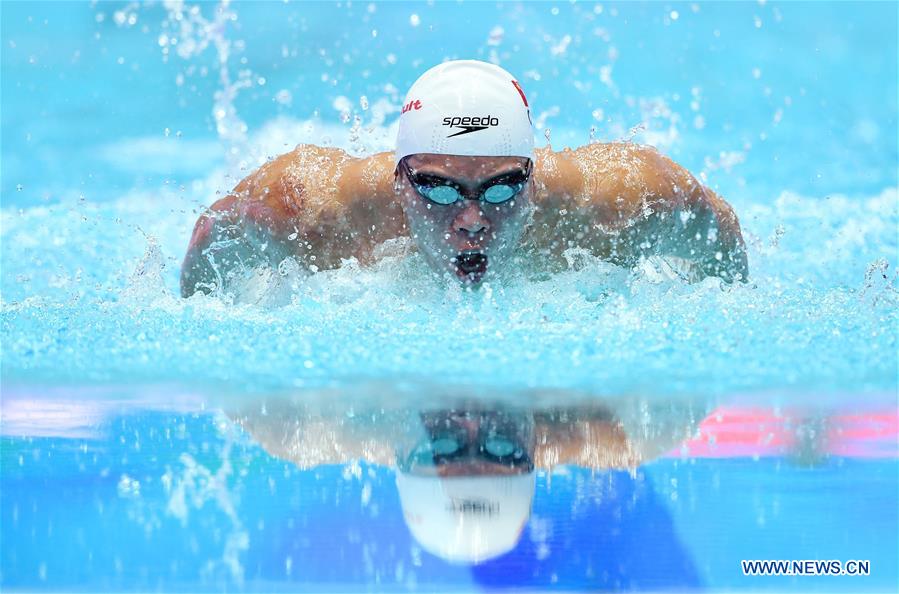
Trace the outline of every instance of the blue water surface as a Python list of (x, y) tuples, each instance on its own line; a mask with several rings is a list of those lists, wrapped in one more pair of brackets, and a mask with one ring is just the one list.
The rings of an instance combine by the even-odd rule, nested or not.
[[(319, 591), (325, 590), (450, 591), (502, 588), (633, 591), (692, 590), (891, 591), (897, 579), (895, 530), (897, 491), (895, 459), (862, 461), (835, 457), (815, 469), (780, 459), (665, 459), (632, 471), (571, 470), (539, 475), (532, 513), (525, 534), (511, 553), (474, 567), (453, 565), (421, 550), (410, 536), (400, 512), (393, 471), (364, 463), (351, 472), (344, 466), (328, 465), (306, 470), (273, 458), (245, 436), (236, 436), (216, 415), (145, 412), (111, 417), (103, 427), (105, 439), (3, 438), (2, 517), (5, 540), (15, 533), (16, 546), (2, 547), (3, 584), (12, 589), (86, 590)], [(756, 559), (866, 559), (872, 566), (871, 576), (745, 577), (738, 561)]]

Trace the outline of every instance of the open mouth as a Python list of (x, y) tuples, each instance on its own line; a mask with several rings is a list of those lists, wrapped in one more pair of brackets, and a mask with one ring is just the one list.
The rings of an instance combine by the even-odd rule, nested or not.
[(488, 263), (488, 256), (478, 251), (471, 250), (462, 252), (456, 255), (453, 260), (457, 274), (464, 282), (473, 283), (480, 282), (486, 272)]

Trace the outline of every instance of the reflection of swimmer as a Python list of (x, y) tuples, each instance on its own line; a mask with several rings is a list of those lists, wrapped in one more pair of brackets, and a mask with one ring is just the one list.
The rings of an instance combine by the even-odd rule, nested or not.
[(422, 431), (397, 451), (397, 484), (404, 518), (411, 533), (425, 550), (446, 560), (463, 563), (478, 563), (505, 553), (515, 547), (530, 515), (535, 486), (533, 419), (527, 415), (501, 412), (444, 412), (422, 414)]
[(550, 469), (557, 465), (578, 465), (596, 469), (631, 468), (672, 447), (690, 434), (697, 416), (688, 405), (665, 421), (662, 433), (628, 425), (605, 408), (588, 406), (536, 410), (467, 404), (444, 410), (357, 412), (351, 417), (337, 411), (325, 412), (307, 406), (279, 401), (266, 403), (264, 415), (258, 406), (232, 415), (269, 453), (305, 468), (328, 464), (346, 464), (362, 459), (372, 463), (394, 467), (404, 521), (421, 548), (452, 563), (481, 563), (514, 549), (530, 516), (538, 469)]
[(651, 148), (628, 143), (591, 144), (572, 151), (535, 150), (529, 108), (522, 88), (506, 70), (478, 61), (453, 61), (431, 68), (411, 87), (400, 117), (396, 151), (356, 159), (337, 149), (304, 145), (267, 163), (237, 185), (230, 195), (216, 202), (198, 221), (182, 268), (181, 286), (183, 296), (224, 288), (243, 268), (278, 264), (290, 257), (309, 270), (338, 267), (343, 259), (356, 258), (363, 263), (374, 261), (376, 246), (389, 239), (410, 236), (432, 268), (474, 285), (520, 256), (550, 269), (561, 264), (564, 251), (575, 246), (616, 264), (631, 266), (648, 257), (662, 256), (676, 262), (690, 279), (713, 275), (729, 280), (747, 278), (747, 263), (738, 220), (727, 203), (682, 168)]
[[(404, 446), (400, 436), (408, 436), (410, 423), (414, 428), (422, 423), (419, 419), (436, 413), (428, 411), (357, 411), (350, 417), (342, 410), (330, 410), (282, 400), (266, 402), (264, 415), (255, 406), (229, 414), (270, 454), (306, 469), (326, 464), (343, 464), (358, 460), (385, 466), (395, 466), (397, 454)], [(660, 416), (666, 417), (662, 422), (651, 416), (645, 421), (634, 421), (633, 415), (597, 405), (529, 410), (534, 426), (534, 450), (531, 458), (536, 468), (550, 470), (557, 466), (572, 465), (595, 469), (632, 468), (669, 450), (689, 436), (704, 415), (687, 402), (681, 408), (666, 402)], [(462, 404), (448, 411), (473, 411), (472, 406)]]

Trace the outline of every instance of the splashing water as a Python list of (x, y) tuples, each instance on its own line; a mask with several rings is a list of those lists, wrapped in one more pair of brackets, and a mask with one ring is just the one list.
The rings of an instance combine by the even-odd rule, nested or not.
[(203, 4), (186, 4), (183, 0), (166, 0), (162, 3), (166, 11), (166, 18), (162, 24), (164, 32), (159, 37), (159, 43), (166, 58), (172, 47), (180, 58), (189, 62), (196, 61), (210, 45), (215, 49), (220, 88), (215, 91), (212, 111), (218, 136), (224, 147), (229, 172), (236, 176), (253, 164), (258, 164), (258, 155), (255, 159), (247, 141), (248, 126), (238, 115), (235, 102), (241, 90), (252, 87), (254, 76), (250, 69), (241, 69), (233, 81), (229, 63), (243, 46), (243, 42), (230, 40), (227, 33), (229, 23), (237, 22), (237, 13), (231, 7), (230, 0), (223, 0), (213, 8), (214, 17), (207, 19), (203, 14)]
[[(850, 199), (817, 200), (786, 193), (773, 205), (746, 211), (752, 279), (749, 285), (724, 286), (712, 278), (691, 286), (650, 266), (631, 273), (574, 251), (568, 253), (570, 268), (548, 278), (520, 273), (474, 293), (436, 281), (416, 253), (400, 240), (371, 268), (348, 260), (341, 268), (306, 276), (295, 271), (270, 272), (252, 282), (239, 306), (201, 295), (184, 301), (177, 296), (177, 261), (163, 254), (174, 252), (191, 224), (185, 217), (171, 229), (150, 241), (145, 254), (122, 254), (87, 272), (79, 266), (92, 252), (134, 242), (131, 230), (111, 222), (121, 206), (112, 203), (91, 217), (102, 238), (99, 246), (62, 244), (56, 249), (42, 249), (40, 267), (32, 255), (10, 271), (20, 282), (4, 289), (5, 380), (41, 377), (46, 381), (174, 381), (200, 387), (226, 381), (233, 389), (283, 388), (358, 377), (388, 378), (419, 376), (447, 382), (470, 381), (501, 387), (547, 386), (596, 389), (613, 393), (644, 391), (723, 393), (772, 390), (889, 390), (895, 380), (896, 272), (888, 257), (897, 218), (895, 189), (866, 200), (863, 217)], [(30, 252), (29, 239), (47, 245), (33, 229), (58, 229), (68, 212), (53, 208), (4, 218), (5, 235), (20, 254)], [(830, 229), (824, 242), (807, 243), (807, 226)]]
[[(735, 144), (715, 127), (728, 115), (715, 87), (690, 81), (677, 92), (638, 94), (626, 64), (640, 53), (619, 42), (627, 30), (608, 11), (581, 15), (590, 36), (559, 30), (538, 39), (543, 57), (524, 67), (502, 52), (528, 38), (497, 16), (475, 40), (510, 68), (522, 71), (545, 122), (552, 120), (554, 145), (586, 143), (592, 125), (600, 140), (626, 135), (635, 141), (653, 139), (699, 165), (694, 170), (726, 185), (719, 189), (737, 208), (749, 247), (751, 283), (727, 287), (712, 279), (689, 285), (677, 264), (650, 261), (635, 271), (622, 270), (572, 250), (567, 269), (549, 276), (522, 268), (477, 292), (437, 282), (411, 246), (401, 241), (384, 247), (382, 260), (369, 268), (349, 260), (339, 269), (305, 275), (285, 264), (278, 270), (259, 270), (236, 300), (198, 296), (185, 300), (177, 297), (177, 272), (194, 221), (205, 206), (235, 181), (200, 157), (197, 142), (167, 135), (160, 149), (197, 174), (181, 183), (137, 186), (103, 200), (55, 201), (2, 209), (4, 382), (179, 383), (200, 390), (263, 390), (364, 378), (426, 377), (436, 382), (466, 382), (503, 387), (554, 386), (617, 393), (891, 391), (896, 384), (896, 187), (888, 167), (872, 164), (880, 187), (867, 192), (795, 191), (791, 187), (817, 187), (775, 167), (782, 161), (776, 133), (792, 134), (818, 115), (813, 109), (802, 114), (799, 90), (773, 129), (769, 112), (758, 114), (769, 140)], [(295, 65), (295, 51), (257, 38), (246, 44), (228, 37), (240, 22), (228, 1), (214, 6), (165, 1), (161, 30), (153, 35), (166, 58), (175, 52), (185, 63), (178, 88), (199, 74), (205, 50), (214, 48), (213, 130), (225, 146), (225, 172), (246, 172), (264, 155), (278, 155), (300, 142), (331, 143), (359, 155), (391, 149), (401, 88), (427, 65), (419, 60), (398, 74), (358, 71), (357, 81), (377, 80), (360, 93), (332, 84), (339, 69), (326, 47), (316, 52), (330, 69), (310, 119), (296, 116), (301, 89), (292, 87), (290, 106), (279, 100), (288, 83), (255, 84), (265, 60), (250, 61), (260, 43)], [(575, 67), (590, 38), (615, 65), (615, 102), (586, 106), (556, 92), (545, 74), (566, 64), (576, 89), (593, 89)], [(128, 32), (151, 18), (134, 17), (144, 7), (127, 7), (116, 21)], [(271, 102), (249, 102), (246, 115), (238, 115), (237, 103), (271, 87)], [(871, 130), (870, 117), (862, 138), (888, 146), (889, 136)], [(700, 140), (684, 124), (698, 114), (706, 119)], [(310, 24), (292, 12), (285, 21), (309, 33)], [(383, 11), (354, 16), (365, 30)], [(120, 153), (134, 142), (121, 138), (108, 153)], [(611, 71), (591, 69), (604, 89)], [(431, 19), (421, 15), (423, 25), (405, 35), (424, 35)], [(767, 66), (764, 77), (748, 81), (772, 80), (777, 71)], [(208, 112), (209, 95), (195, 102)], [(687, 14), (675, 24), (687, 27)]]
[(243, 583), (244, 571), (240, 557), (249, 545), (249, 537), (236, 510), (237, 504), (231, 483), (234, 483), (231, 456), (234, 426), (226, 419), (218, 419), (216, 424), (220, 432), (225, 434), (225, 441), (221, 448), (221, 461), (218, 468), (214, 471), (200, 463), (190, 453), (182, 453), (179, 458), (180, 468), (167, 471), (161, 480), (168, 497), (166, 513), (178, 519), (184, 527), (189, 525), (191, 510), (201, 510), (208, 502), (213, 502), (218, 511), (226, 517), (229, 528), (221, 559), (207, 561), (201, 572), (205, 579), (211, 579), (221, 567), (226, 570), (231, 581), (239, 585)]

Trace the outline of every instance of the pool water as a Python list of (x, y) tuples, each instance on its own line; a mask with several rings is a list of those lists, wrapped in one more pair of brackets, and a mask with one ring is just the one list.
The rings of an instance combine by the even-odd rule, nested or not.
[[(422, 408), (465, 405), (443, 392), (418, 385), (391, 392), (381, 385), (267, 396), (199, 400), (183, 394), (118, 396), (122, 390), (109, 390), (101, 400), (66, 389), (6, 394), (3, 446), (3, 582), (9, 589), (253, 591), (396, 590), (452, 591), (497, 588), (604, 590), (732, 589), (818, 591), (890, 591), (896, 583), (896, 417), (888, 401), (868, 405), (851, 414), (818, 405), (775, 411), (755, 403), (716, 407), (698, 424), (708, 401), (644, 399), (637, 422), (622, 403), (564, 393), (505, 395), (529, 414), (555, 409), (571, 419), (587, 419), (590, 407), (605, 406), (630, 419), (626, 426), (660, 452), (649, 462), (634, 469), (572, 464), (538, 471), (528, 523), (513, 551), (474, 566), (451, 563), (426, 551), (411, 535), (400, 504), (395, 471), (382, 463), (352, 456), (353, 434), (371, 451), (394, 445), (390, 438)], [(741, 559), (860, 559), (870, 561), (870, 576), (745, 577), (740, 568)], [(489, 406), (483, 395), (475, 395), (479, 406)]]
[[(897, 6), (892, 3), (648, 3), (349, 3), (183, 4), (3, 2), (0, 227), (2, 346), (0, 421), (0, 586), (4, 590), (271, 590), (672, 589), (896, 591), (899, 498), (897, 371), (897, 224)], [(178, 270), (196, 216), (261, 163), (304, 142), (339, 146), (359, 156), (391, 148), (404, 90), (429, 66), (451, 57), (493, 60), (518, 76), (533, 108), (538, 141), (554, 148), (625, 139), (657, 146), (727, 198), (740, 218), (749, 253), (750, 283), (730, 287), (714, 279), (687, 285), (652, 265), (626, 271), (573, 250), (569, 268), (549, 276), (522, 269), (475, 292), (435, 281), (407, 241), (387, 243), (381, 261), (261, 283), (240, 299), (178, 295)], [(586, 410), (601, 409), (608, 426), (622, 427), (641, 464), (617, 464), (595, 446), (575, 461), (537, 470), (532, 512), (513, 551), (479, 565), (451, 564), (421, 548), (404, 521), (391, 456), (396, 434), (423, 410), (515, 408), (528, 419), (552, 410), (586, 423)], [(860, 559), (872, 562), (870, 576), (743, 576), (740, 559)], [(313, 418), (317, 428), (352, 425), (365, 418), (368, 448), (332, 452), (333, 430), (314, 442), (299, 440)], [(265, 431), (270, 407), (282, 410), (282, 424)], [(549, 440), (573, 439), (570, 426)]]

